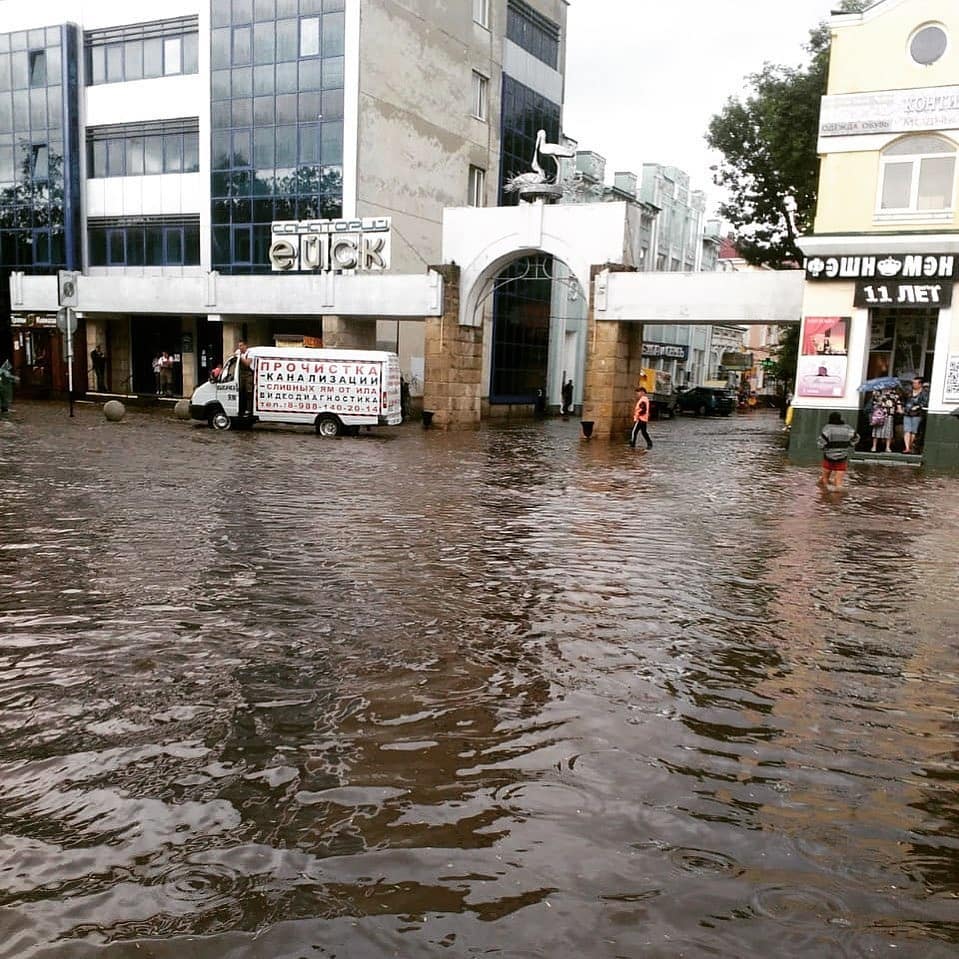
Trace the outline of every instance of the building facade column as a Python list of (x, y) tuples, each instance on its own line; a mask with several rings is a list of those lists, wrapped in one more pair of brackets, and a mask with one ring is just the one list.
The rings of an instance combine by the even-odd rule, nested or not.
[(345, 349), (375, 350), (377, 341), (377, 322), (374, 318), (369, 320), (349, 317), (329, 316), (324, 316), (322, 320), (323, 342), (324, 348)]
[(455, 264), (429, 267), (443, 276), (443, 314), (438, 317), (427, 317), (425, 321), (425, 364), (423, 406), (424, 415), (432, 413), (432, 425), (438, 429), (450, 430), (475, 428), (480, 424), (483, 347), (483, 327), (461, 326), (459, 322), (460, 290), (460, 269)]
[[(632, 425), (632, 412), (635, 402), (635, 389), (639, 385), (642, 367), (643, 324), (631, 322), (597, 320), (595, 313), (596, 276), (604, 270), (616, 271), (616, 267), (594, 266), (591, 269), (587, 326), (582, 422), (592, 422), (592, 437), (625, 441)], [(621, 267), (622, 272), (631, 271)]]

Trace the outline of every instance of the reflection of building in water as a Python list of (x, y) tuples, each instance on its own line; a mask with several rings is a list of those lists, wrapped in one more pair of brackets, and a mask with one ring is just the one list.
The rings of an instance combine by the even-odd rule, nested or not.
[[(790, 440), (790, 451), (802, 457), (816, 456), (815, 439), (832, 410), (855, 422), (865, 399), (857, 388), (866, 379), (892, 375), (907, 383), (918, 376), (931, 385), (923, 454), (926, 464), (959, 467), (959, 420), (949, 414), (959, 406), (959, 388), (947, 371), (959, 364), (959, 326), (951, 307), (959, 266), (957, 183), (959, 152), (959, 112), (941, 107), (940, 89), (959, 84), (959, 66), (954, 56), (946, 56), (947, 38), (959, 35), (959, 7), (937, 4), (933, 21), (926, 0), (878, 0), (861, 13), (836, 14), (830, 22), (832, 42), (828, 88), (822, 107), (819, 146), (822, 161), (815, 233), (799, 241), (807, 260), (801, 358), (849, 351), (849, 362), (841, 389), (830, 393), (798, 392)], [(840, 346), (829, 320), (840, 322), (849, 317), (848, 340)]]

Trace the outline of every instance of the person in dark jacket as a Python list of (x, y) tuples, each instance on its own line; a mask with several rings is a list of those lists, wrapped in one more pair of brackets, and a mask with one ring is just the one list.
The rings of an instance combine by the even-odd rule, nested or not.
[(903, 402), (903, 418), (904, 446), (903, 453), (908, 454), (916, 454), (915, 444), (922, 425), (922, 421), (929, 404), (929, 390), (924, 385), (922, 379), (917, 377), (913, 379), (911, 392), (906, 396)]
[(817, 442), (818, 447), (823, 450), (822, 473), (817, 483), (825, 488), (841, 489), (848, 466), (849, 454), (860, 438), (854, 428), (844, 422), (840, 413), (832, 412), (829, 416), (828, 423), (822, 430)]

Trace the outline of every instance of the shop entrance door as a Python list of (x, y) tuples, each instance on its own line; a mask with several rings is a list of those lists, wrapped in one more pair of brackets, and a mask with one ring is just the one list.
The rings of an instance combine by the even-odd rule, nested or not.
[[(142, 394), (156, 394), (160, 391), (158, 379), (153, 369), (153, 360), (164, 351), (175, 357), (180, 357), (181, 343), (181, 322), (179, 318), (160, 317), (137, 317), (131, 324), (131, 342), (132, 380), (134, 392)], [(176, 363), (173, 368), (173, 381), (172, 388), (175, 395), (180, 395), (182, 391), (182, 373), (180, 364)]]
[(935, 340), (939, 315), (938, 309), (877, 309), (870, 312), (870, 351), (866, 378), (871, 379), (884, 376), (895, 376), (907, 382), (918, 376), (927, 382), (931, 376), (934, 357)]
[(196, 349), (197, 377), (196, 381), (198, 385), (208, 382), (212, 370), (221, 365), (223, 361), (223, 322), (212, 322), (204, 317), (198, 317), (196, 322), (197, 336)]

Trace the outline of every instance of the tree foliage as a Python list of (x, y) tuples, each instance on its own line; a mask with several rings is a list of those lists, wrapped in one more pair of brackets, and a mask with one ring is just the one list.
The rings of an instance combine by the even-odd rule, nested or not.
[(793, 324), (788, 326), (780, 327), (781, 331), (778, 346), (774, 353), (775, 365), (770, 373), (776, 380), (788, 385), (793, 383), (798, 363), (800, 324)]
[[(818, 184), (818, 165), (817, 147), (820, 99), (826, 90), (830, 36), (828, 26), (822, 23), (810, 31), (808, 64), (794, 67), (766, 63), (761, 71), (747, 77), (748, 95), (743, 99), (731, 96), (722, 111), (711, 119), (706, 138), (708, 145), (724, 155), (716, 171), (715, 183), (727, 190), (728, 199), (720, 204), (719, 212), (733, 227), (736, 247), (749, 263), (782, 267), (800, 262), (803, 257), (796, 244), (796, 237), (811, 230)], [(843, 12), (860, 11), (870, 0), (844, 0), (839, 9)]]

